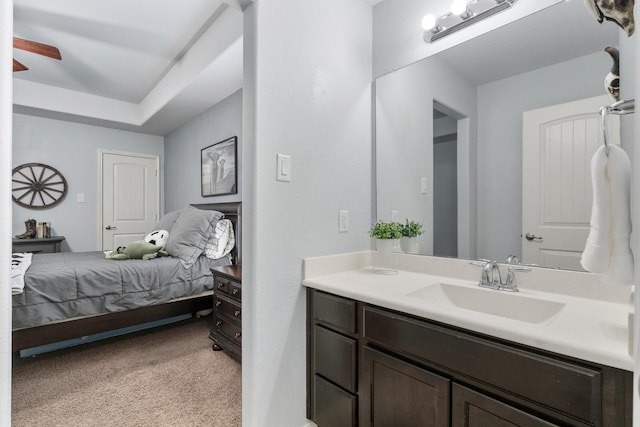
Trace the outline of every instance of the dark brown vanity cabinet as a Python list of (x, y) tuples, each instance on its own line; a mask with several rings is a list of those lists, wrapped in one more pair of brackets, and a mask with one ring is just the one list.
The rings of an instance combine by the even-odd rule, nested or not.
[(307, 297), (308, 306), (307, 327), (308, 331), (307, 340), (308, 355), (307, 378), (308, 389), (307, 400), (307, 416), (320, 426), (343, 427), (357, 426), (357, 405), (358, 335), (356, 302), (348, 299), (321, 292), (308, 292)]
[(402, 313), (354, 301), (315, 290), (308, 290), (308, 345), (308, 416), (321, 427), (351, 425), (384, 427), (419, 426), (485, 427), (516, 426), (631, 426), (632, 402), (632, 372), (571, 358), (464, 330)]

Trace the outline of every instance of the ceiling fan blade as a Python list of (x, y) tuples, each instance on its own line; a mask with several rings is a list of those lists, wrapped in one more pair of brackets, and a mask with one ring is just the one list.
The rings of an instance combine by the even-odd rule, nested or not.
[(41, 55), (60, 60), (61, 59), (61, 55), (59, 51), (56, 47), (32, 41), (23, 39), (17, 37), (13, 37), (13, 44), (14, 48), (20, 49)]
[(23, 71), (28, 70), (28, 68), (18, 61), (14, 59), (13, 60), (13, 72), (19, 71)]

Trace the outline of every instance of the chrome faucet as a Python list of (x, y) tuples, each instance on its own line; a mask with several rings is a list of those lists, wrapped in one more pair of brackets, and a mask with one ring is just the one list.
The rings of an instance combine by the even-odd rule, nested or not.
[(498, 290), (513, 292), (518, 292), (519, 290), (515, 282), (515, 271), (528, 272), (530, 268), (509, 265), (507, 272), (508, 272), (505, 283), (502, 283), (501, 273), (498, 262), (490, 260), (480, 260), (480, 262), (472, 261), (471, 264), (474, 265), (481, 266), (482, 268), (481, 278), (477, 286)]

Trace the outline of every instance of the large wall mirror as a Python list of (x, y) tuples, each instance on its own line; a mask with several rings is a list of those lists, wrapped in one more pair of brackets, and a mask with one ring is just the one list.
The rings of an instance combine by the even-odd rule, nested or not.
[[(504, 261), (510, 255), (515, 255), (525, 264), (580, 270), (580, 257), (588, 235), (592, 198), (589, 164), (592, 154), (603, 142), (599, 108), (614, 102), (606, 94), (603, 81), (614, 63), (605, 48), (612, 45), (620, 50), (621, 95), (624, 99), (634, 97), (635, 36), (629, 37), (611, 22), (598, 23), (581, 1), (573, 0), (558, 3), (375, 79), (376, 214), (378, 219), (414, 220), (423, 224), (425, 231), (419, 242), (419, 254), (465, 258), (483, 258)], [(630, 155), (634, 136), (633, 115), (617, 117), (608, 124), (609, 133), (617, 136)], [(374, 23), (384, 20), (374, 10)], [(416, 23), (416, 37), (421, 37), (421, 31)], [(417, 23), (424, 11), (416, 11)]]

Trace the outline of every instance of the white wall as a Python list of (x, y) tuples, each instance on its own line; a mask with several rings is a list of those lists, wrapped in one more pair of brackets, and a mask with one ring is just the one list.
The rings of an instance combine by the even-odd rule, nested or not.
[[(371, 7), (362, 0), (259, 0), (245, 11), (245, 79), (244, 88), (245, 124), (243, 209), (244, 213), (243, 320), (243, 426), (301, 426), (306, 424), (306, 404), (305, 291), (302, 285), (302, 258), (368, 249), (372, 194), (371, 172)], [(292, 155), (292, 182), (275, 182), (276, 153)], [(338, 211), (349, 209), (350, 229), (348, 233), (338, 233)]]
[[(165, 169), (164, 173), (165, 191), (165, 199), (164, 212), (169, 212), (193, 203), (213, 203), (237, 201), (242, 200), (242, 91), (239, 90), (165, 137)], [(210, 197), (201, 197), (201, 182), (200, 157), (202, 149), (233, 136), (238, 136), (237, 168), (238, 176), (238, 194)]]
[(522, 209), (522, 113), (529, 110), (604, 94), (603, 80), (611, 65), (609, 55), (603, 52), (596, 53), (478, 87), (478, 165), (484, 165), (478, 168), (478, 256), (488, 259), (505, 260), (509, 254), (521, 255)]
[[(0, 0), (0, 197), (3, 201), (0, 211), (0, 258), (6, 260), (10, 259), (11, 247), (11, 216), (12, 208), (9, 202), (11, 191), (11, 168), (12, 108), (12, 72), (10, 67), (13, 53), (12, 41), (13, 29), (13, 0)], [(0, 265), (0, 331), (0, 425), (6, 426), (10, 425), (11, 413), (11, 310), (10, 275), (10, 265), (7, 261)]]
[[(12, 202), (13, 210), (12, 231), (13, 235), (22, 234), (25, 230), (24, 220), (32, 218), (39, 222), (46, 221), (52, 222), (52, 234), (65, 236), (62, 251), (91, 251), (100, 249), (97, 230), (102, 225), (98, 224), (99, 212), (98, 187), (99, 149), (156, 155), (160, 157), (161, 181), (160, 195), (162, 192), (162, 167), (164, 147), (163, 137), (106, 128), (64, 121), (19, 114), (13, 114), (13, 168), (27, 162), (45, 163), (57, 169), (67, 180), (68, 194), (60, 204), (51, 208), (38, 210), (26, 209)], [(84, 193), (85, 203), (77, 203), (76, 198), (78, 193)]]

